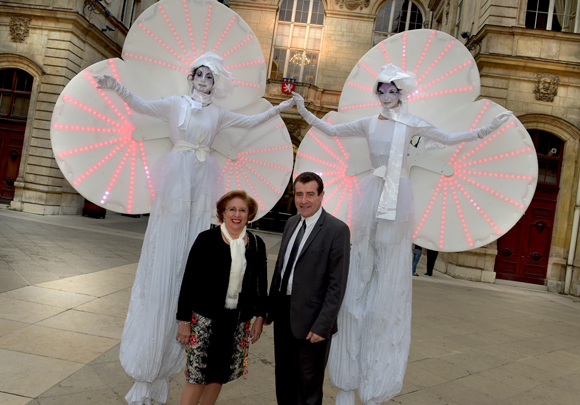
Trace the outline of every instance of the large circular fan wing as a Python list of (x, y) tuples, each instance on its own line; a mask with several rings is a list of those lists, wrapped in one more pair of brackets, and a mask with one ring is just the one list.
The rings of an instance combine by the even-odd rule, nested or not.
[(163, 0), (150, 7), (138, 17), (129, 32), (123, 48), (123, 59), (137, 71), (147, 71), (153, 79), (142, 85), (152, 85), (164, 96), (188, 94), (188, 83), (186, 79), (192, 62), (200, 56), (210, 51), (216, 53), (224, 59), (224, 68), (234, 75), (236, 85), (233, 94), (222, 100), (214, 99), (215, 103), (231, 110), (235, 110), (251, 104), (264, 95), (266, 82), (266, 64), (259, 42), (246, 22), (232, 10), (213, 0)]

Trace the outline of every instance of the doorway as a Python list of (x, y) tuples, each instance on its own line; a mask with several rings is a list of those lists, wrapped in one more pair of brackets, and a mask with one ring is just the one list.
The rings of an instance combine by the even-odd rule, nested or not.
[(514, 227), (497, 241), (498, 251), (495, 262), (496, 278), (543, 285), (544, 285), (547, 272), (557, 198), (559, 189), (564, 143), (561, 139), (547, 132), (538, 130), (529, 130), (537, 152), (539, 173), (538, 178), (538, 184), (532, 201), (526, 212)]
[(33, 77), (25, 71), (17, 69), (2, 69), (0, 73), (0, 203), (8, 204), (14, 197), (14, 184), (17, 178), (21, 159), (26, 124), (32, 89)]

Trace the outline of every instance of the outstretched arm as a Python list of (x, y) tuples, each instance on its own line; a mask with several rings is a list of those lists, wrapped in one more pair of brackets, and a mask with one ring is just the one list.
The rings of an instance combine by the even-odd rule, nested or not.
[(334, 125), (329, 124), (320, 119), (306, 109), (304, 105), (304, 98), (297, 93), (292, 92), (299, 114), (304, 118), (307, 123), (322, 131), (324, 133), (329, 136), (338, 137), (355, 136), (364, 137), (366, 131), (360, 120), (350, 123)]
[(130, 108), (137, 112), (163, 119), (163, 120), (168, 122), (171, 105), (170, 99), (147, 101), (133, 94), (112, 76), (108, 75), (103, 75), (101, 76), (93, 76), (98, 85), (97, 88), (102, 89), (109, 89), (113, 90), (128, 104)]
[(481, 127), (470, 131), (455, 133), (448, 133), (432, 126), (416, 128), (414, 135), (418, 135), (446, 145), (451, 145), (463, 142), (477, 139), (481, 139), (499, 129), (503, 123), (507, 121), (512, 114), (510, 110), (497, 115), (492, 121), (490, 125)]
[(280, 112), (290, 108), (294, 105), (294, 99), (289, 99), (284, 101), (277, 106), (273, 107), (262, 113), (249, 116), (236, 113), (224, 109), (225, 113), (220, 118), (220, 129), (231, 127), (252, 128), (257, 126), (280, 114)]

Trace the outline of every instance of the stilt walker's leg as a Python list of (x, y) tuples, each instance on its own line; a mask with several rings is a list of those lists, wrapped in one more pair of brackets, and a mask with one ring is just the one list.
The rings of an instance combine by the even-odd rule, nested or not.
[(355, 242), (352, 247), (348, 282), (344, 298), (338, 318), (338, 333), (333, 338), (329, 358), (329, 371), (331, 383), (341, 389), (336, 400), (336, 405), (354, 405), (355, 401), (354, 390), (358, 388), (359, 376), (359, 349), (361, 334), (363, 308), (365, 304), (372, 268), (374, 251), (367, 235), (364, 239)]
[(368, 295), (368, 304), (365, 310), (362, 326), (360, 357), (359, 363), (360, 371), (358, 393), (360, 399), (366, 405), (370, 405), (385, 402), (397, 395), (402, 388), (410, 347), (411, 317), (412, 275), (410, 270), (412, 265), (410, 233), (406, 229), (407, 223), (388, 225), (394, 229), (390, 229), (385, 240), (377, 241), (377, 254), (375, 262), (375, 269)]

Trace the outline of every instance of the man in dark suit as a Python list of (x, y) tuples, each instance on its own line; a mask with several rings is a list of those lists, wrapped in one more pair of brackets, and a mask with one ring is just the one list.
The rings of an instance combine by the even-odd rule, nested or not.
[(314, 173), (306, 172), (299, 175), (294, 182), (295, 203), (299, 213), (288, 220), (282, 237), (281, 246), (270, 290), (268, 323), (274, 321), (275, 366), (276, 393), (278, 404), (283, 405), (322, 404), (324, 375), (332, 336), (337, 330), (337, 317), (346, 287), (350, 253), (350, 233), (347, 225), (326, 212), (321, 206), (324, 195), (322, 179)]

